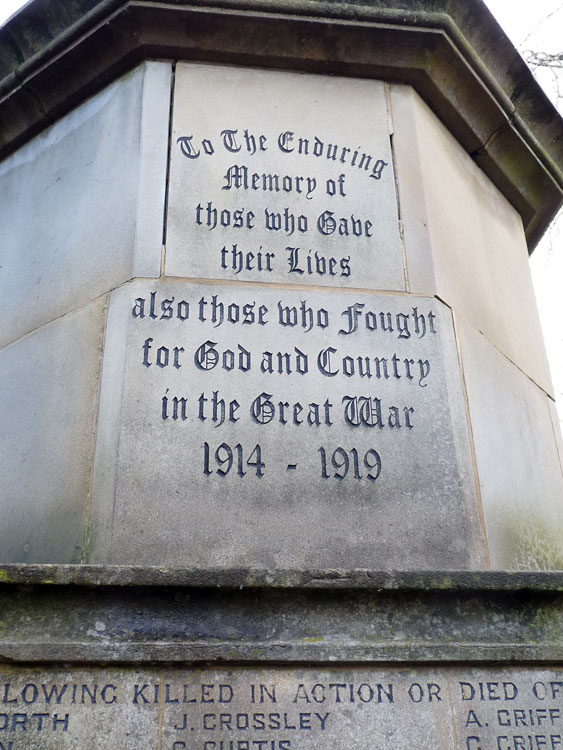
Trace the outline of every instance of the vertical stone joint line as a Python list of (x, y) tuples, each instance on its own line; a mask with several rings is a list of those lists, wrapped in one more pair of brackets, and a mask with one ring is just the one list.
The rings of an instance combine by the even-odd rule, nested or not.
[(452, 309), (451, 313), (452, 315), (453, 328), (456, 346), (464, 404), (469, 440), (475, 485), (477, 498), (478, 510), (481, 527), (481, 532), (488, 564), (489, 568), (491, 565), (491, 560), (485, 521), (482, 498), (479, 479), (471, 417), (468, 398), (465, 374), (458, 327), (455, 316)]
[(84, 501), (82, 523), (82, 534), (80, 554), (80, 563), (84, 564), (88, 562), (90, 554), (92, 527), (92, 520), (94, 481), (94, 471), (98, 438), (103, 366), (107, 329), (109, 302), (109, 294), (106, 298), (103, 313), (103, 330), (101, 331), (99, 347), (99, 359), (97, 377), (96, 408), (94, 412), (94, 422), (92, 426), (92, 449), (88, 483), (89, 489)]
[(452, 728), (454, 747), (463, 747), (459, 743), (458, 729), (457, 728), (455, 711), (452, 699), (451, 681), (453, 673), (449, 672), (445, 675), (446, 679), (447, 703), (449, 710), (450, 720), (450, 724)]
[[(162, 694), (159, 694), (157, 709), (158, 713), (157, 724), (157, 737), (156, 750), (162, 750), (162, 731), (164, 716), (164, 704)], [(160, 677), (160, 683), (162, 686), (165, 682), (165, 675), (161, 674)]]
[[(557, 431), (559, 424), (555, 420), (557, 417), (557, 412), (555, 409), (555, 415), (550, 405), (550, 398), (547, 394), (545, 395), (548, 413), (549, 418), (550, 422), (558, 460), (560, 472), (563, 478), (563, 456), (561, 455), (560, 446), (561, 442), (558, 438)], [(554, 403), (554, 407), (556, 410), (555, 403)]]
[(175, 81), (176, 69), (176, 62), (172, 62), (172, 67), (170, 97), (169, 119), (167, 153), (167, 164), (165, 182), (164, 215), (163, 226), (162, 246), (160, 275), (161, 277), (165, 275), (166, 243), (167, 239), (168, 210), (169, 196), (170, 168), (171, 162), (172, 137), (174, 102)]
[(410, 285), (408, 273), (407, 259), (405, 246), (401, 205), (398, 180), (397, 163), (394, 146), (394, 126), (392, 113), (391, 94), (391, 88), (389, 83), (385, 83), (384, 85), (387, 113), (387, 118), (394, 183), (397, 209), (399, 241), (401, 250), (404, 277), (405, 291), (410, 293)]

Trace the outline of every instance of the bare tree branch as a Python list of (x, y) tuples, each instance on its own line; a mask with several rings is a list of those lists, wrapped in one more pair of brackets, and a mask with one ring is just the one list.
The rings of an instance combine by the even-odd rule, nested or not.
[(563, 69), (563, 53), (549, 53), (539, 50), (527, 50), (522, 53), (525, 60), (532, 69), (539, 67), (554, 68)]
[(533, 27), (532, 29), (523, 40), (520, 46), (523, 46), (528, 40), (535, 32), (538, 28), (555, 15), (563, 8), (563, 1), (550, 13)]

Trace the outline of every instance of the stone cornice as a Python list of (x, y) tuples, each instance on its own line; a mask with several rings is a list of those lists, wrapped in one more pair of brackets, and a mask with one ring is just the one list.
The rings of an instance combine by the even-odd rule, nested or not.
[(0, 564), (0, 585), (13, 586), (29, 585), (35, 586), (122, 587), (187, 587), (196, 589), (247, 590), (364, 590), (376, 592), (389, 591), (462, 592), (486, 591), (507, 592), (526, 591), (563, 593), (563, 571), (433, 570), (412, 571), (357, 569), (307, 569), (205, 568), (150, 566), (78, 564), (21, 564)]
[(563, 122), (481, 0), (354, 0), (199, 0), (168, 2), (156, 0), (33, 0), (0, 30), (0, 157), (8, 154), (60, 116), (143, 59), (198, 60), (377, 78), (412, 84), (478, 163), (522, 215), (530, 247), (534, 246), (563, 201)]
[[(558, 664), (563, 663), (562, 573), (318, 571), (201, 571), (190, 569), (88, 566), (0, 566), (0, 661), (30, 665), (60, 662), (74, 666), (101, 662), (111, 664), (221, 665), (240, 665), (363, 664), (433, 663)], [(94, 621), (103, 623), (103, 636), (94, 626)]]

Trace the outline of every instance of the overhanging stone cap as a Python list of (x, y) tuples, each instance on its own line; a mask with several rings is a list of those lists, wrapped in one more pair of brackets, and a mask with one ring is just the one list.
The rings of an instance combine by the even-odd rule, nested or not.
[(535, 245), (563, 201), (563, 121), (481, 0), (273, 0), (64, 0), (33, 0), (0, 30), (0, 156), (6, 155), (74, 106), (143, 59), (198, 60), (293, 69), (375, 78), (412, 84), (476, 161), (521, 213), (531, 248)]

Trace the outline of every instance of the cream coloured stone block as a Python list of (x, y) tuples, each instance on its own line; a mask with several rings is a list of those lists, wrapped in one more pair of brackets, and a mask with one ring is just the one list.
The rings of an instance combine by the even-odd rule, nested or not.
[(168, 276), (397, 290), (404, 290), (405, 284), (384, 86), (382, 82), (285, 72), (181, 63), (176, 68), (165, 269)]
[(3, 520), (0, 526), (0, 561), (5, 562), (47, 562), (70, 563), (79, 561), (83, 539), (83, 525), (88, 513), (93, 453), (95, 441), (101, 351), (105, 317), (106, 298), (101, 299), (44, 326), (0, 351), (0, 451), (2, 470), (0, 474), (0, 506)]
[(480, 568), (485, 560), (458, 361), (450, 311), (436, 299), (337, 291), (269, 289), (256, 286), (135, 281), (112, 293), (108, 316), (94, 480), (91, 562), (209, 567)]
[(398, 183), (410, 290), (414, 293), (434, 293), (444, 300), (473, 327), (481, 332), (546, 391), (553, 392), (530, 274), (526, 244), (520, 216), (411, 87), (393, 85), (391, 95)]
[(0, 337), (1, 346), (59, 316), (79, 307), (133, 276), (158, 276), (160, 271), (166, 171), (171, 68), (169, 64), (147, 62), (84, 103), (20, 149), (0, 165), (0, 316), (3, 322)]
[(458, 326), (483, 509), (492, 567), (503, 569), (563, 569), (563, 480), (552, 416), (552, 400), (480, 334), (459, 318)]

